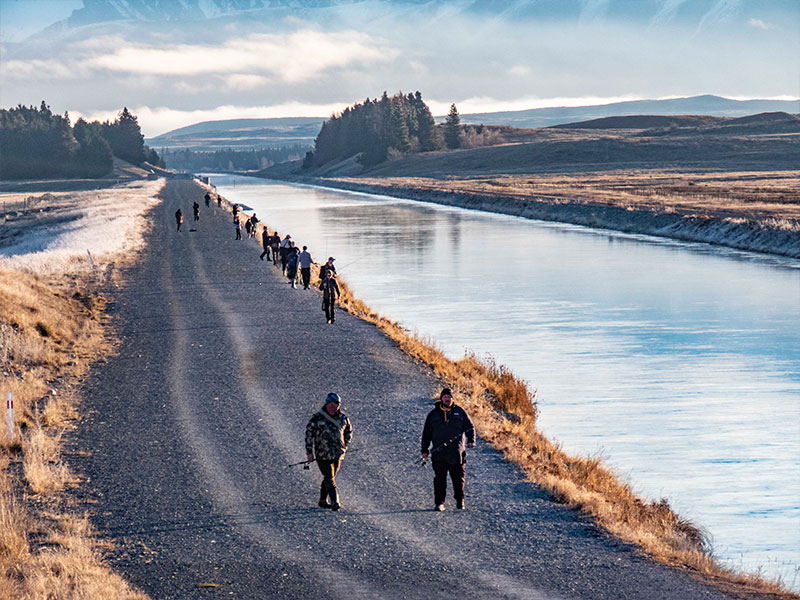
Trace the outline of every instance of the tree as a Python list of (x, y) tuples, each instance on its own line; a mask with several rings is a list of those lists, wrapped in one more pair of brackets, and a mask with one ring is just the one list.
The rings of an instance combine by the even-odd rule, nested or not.
[(139, 166), (145, 160), (144, 139), (139, 126), (137, 118), (125, 106), (113, 123), (107, 122), (103, 124), (103, 134), (113, 150), (115, 156)]
[(450, 110), (446, 119), (444, 137), (447, 147), (451, 149), (455, 149), (461, 147), (461, 132), (460, 117), (455, 104), (451, 104)]

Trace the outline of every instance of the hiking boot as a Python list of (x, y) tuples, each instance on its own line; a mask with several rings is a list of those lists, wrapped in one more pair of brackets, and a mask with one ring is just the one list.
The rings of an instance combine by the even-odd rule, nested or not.
[(340, 510), (340, 506), (338, 492), (335, 488), (330, 494), (330, 498), (331, 502), (330, 506), (331, 510), (336, 511)]
[(318, 505), (321, 508), (330, 509), (331, 505), (328, 501), (328, 494), (326, 490), (320, 489), (320, 495)]
[(442, 512), (445, 510), (445, 506), (442, 502), (442, 504), (437, 504), (434, 509), (435, 511)]
[(458, 500), (457, 501), (457, 509), (462, 510), (464, 510), (465, 509), (464, 500), (462, 499)]
[(340, 509), (340, 505), (339, 503), (335, 503), (330, 506), (330, 507), (332, 511), (339, 511)]

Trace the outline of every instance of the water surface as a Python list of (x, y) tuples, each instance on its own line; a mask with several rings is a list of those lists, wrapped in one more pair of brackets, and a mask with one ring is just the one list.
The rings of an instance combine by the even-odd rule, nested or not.
[(681, 242), (536, 221), (383, 197), (235, 177), (211, 177), (223, 196), (254, 208), (260, 219), (309, 248), (317, 263), (335, 255), (337, 268), (359, 297), (380, 313), (434, 339), (449, 356), (459, 358), (466, 349), (494, 357), (536, 388), (542, 429), (572, 453), (599, 454), (643, 495), (652, 499), (665, 498), (680, 513), (708, 530), (717, 554), (733, 567), (763, 571), (798, 587), (797, 567), (800, 563), (800, 261)]

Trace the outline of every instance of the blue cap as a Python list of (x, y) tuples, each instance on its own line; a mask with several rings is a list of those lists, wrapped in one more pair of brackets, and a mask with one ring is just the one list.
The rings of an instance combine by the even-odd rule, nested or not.
[(326, 404), (332, 403), (341, 404), (341, 401), (339, 395), (335, 393), (330, 393), (326, 396), (325, 403)]

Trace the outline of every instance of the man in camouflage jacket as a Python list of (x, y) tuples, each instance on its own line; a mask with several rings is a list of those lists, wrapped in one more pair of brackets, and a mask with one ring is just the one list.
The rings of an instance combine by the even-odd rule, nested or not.
[(321, 410), (313, 415), (306, 426), (305, 437), (305, 444), (308, 462), (316, 462), (323, 476), (320, 492), (319, 507), (324, 508), (330, 508), (335, 511), (340, 509), (338, 493), (335, 481), (335, 476), (352, 438), (352, 428), (349, 418), (340, 410), (341, 401), (337, 393), (329, 393)]

